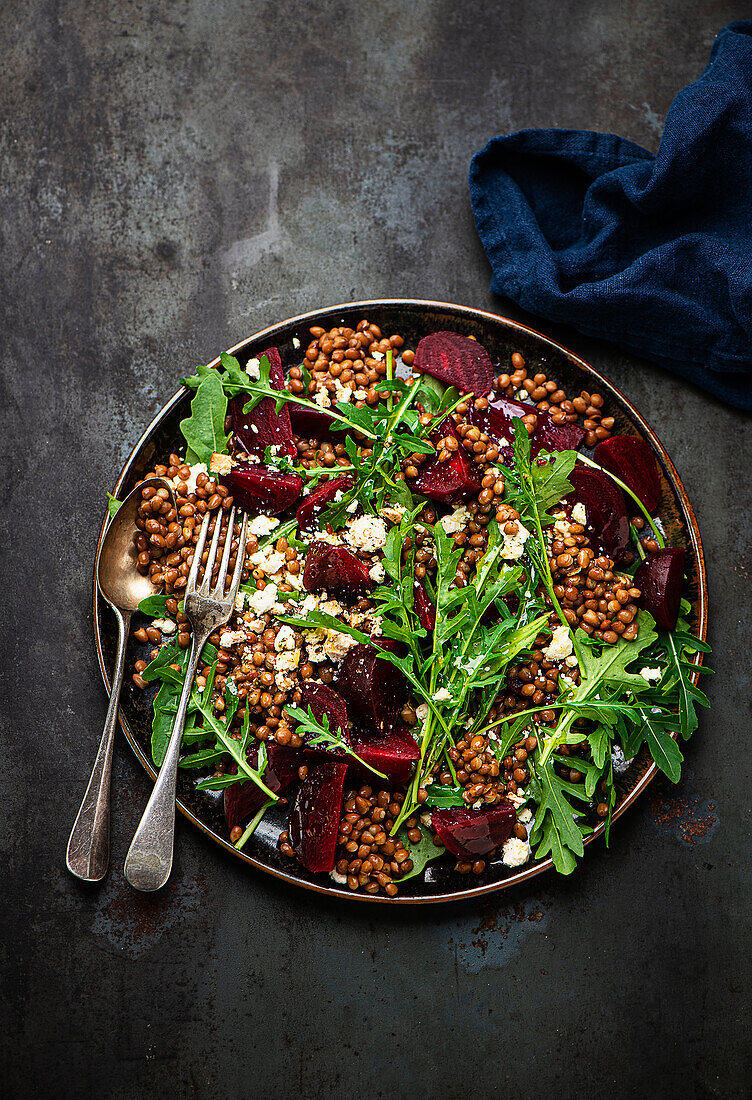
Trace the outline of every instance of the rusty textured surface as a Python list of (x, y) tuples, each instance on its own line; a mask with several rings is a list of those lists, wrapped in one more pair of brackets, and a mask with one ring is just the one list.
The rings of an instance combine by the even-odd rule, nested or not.
[(560, 1095), (746, 1096), (750, 1077), (749, 730), (750, 421), (644, 362), (560, 327), (545, 330), (603, 370), (644, 413), (670, 451), (697, 512), (709, 566), (714, 709), (688, 748), (686, 775), (677, 789), (658, 785), (621, 820), (610, 852), (598, 846), (571, 880), (540, 879), (494, 900), (419, 911), (344, 907), (255, 875), (180, 821), (174, 876), (164, 897), (135, 899), (122, 880), (122, 858), (147, 796), (148, 781), (121, 741), (116, 752), (112, 874), (103, 887), (87, 890), (64, 873), (64, 848), (106, 709), (91, 638), (89, 580), (104, 496), (143, 427), (173, 391), (176, 374), (281, 317), (355, 297), (404, 296), (454, 300), (531, 320), (488, 294), (488, 269), (473, 228), (466, 191), (468, 157), (493, 134), (527, 125), (609, 129), (653, 148), (674, 91), (701, 72), (715, 31), (749, 7), (729, 0), (624, 4), (619, 0), (501, 4), (437, 0), (319, 3), (35, 0), (5, 5), (0, 30), (4, 63), (0, 77), (2, 270), (3, 572), (11, 609), (2, 672), (5, 885), (2, 900), (2, 1095), (129, 1099), (163, 1093), (203, 1097), (489, 1096)]

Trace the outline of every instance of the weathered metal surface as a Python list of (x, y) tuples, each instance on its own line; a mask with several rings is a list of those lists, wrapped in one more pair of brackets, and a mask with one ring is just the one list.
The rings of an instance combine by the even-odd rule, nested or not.
[[(469, 156), (497, 131), (552, 125), (611, 130), (654, 148), (673, 93), (702, 70), (715, 31), (749, 9), (736, 1), (624, 5), (620, 0), (492, 5), (481, 0), (302, 4), (34, 0), (6, 6), (0, 25), (3, 171), (0, 175), (3, 461), (4, 576), (13, 615), (4, 641), (2, 782), (5, 801), (2, 994), (2, 1092), (9, 1096), (137, 1098), (166, 1093), (204, 1098), (397, 1096), (450, 1098), (532, 1095), (744, 1096), (750, 1076), (749, 748), (750, 421), (647, 363), (565, 329), (540, 325), (488, 294), (488, 268), (474, 231), (465, 189)], [(85, 888), (64, 871), (65, 844), (106, 710), (91, 638), (90, 573), (104, 497), (143, 427), (174, 390), (176, 374), (280, 318), (333, 302), (381, 295), (454, 300), (519, 316), (571, 347), (612, 379), (652, 423), (675, 461), (696, 510), (709, 566), (714, 708), (687, 749), (687, 774), (677, 790), (657, 786), (619, 822), (610, 851), (594, 845), (580, 872), (565, 882), (549, 876), (490, 901), (413, 911), (346, 906), (281, 885), (228, 859), (194, 829), (179, 821), (174, 875), (164, 896), (136, 898), (122, 880), (122, 861), (150, 784), (122, 740), (115, 751), (112, 872), (102, 888)]]

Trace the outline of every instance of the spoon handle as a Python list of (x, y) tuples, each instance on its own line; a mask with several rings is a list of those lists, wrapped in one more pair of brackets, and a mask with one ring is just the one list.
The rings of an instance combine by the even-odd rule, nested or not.
[(116, 661), (112, 682), (109, 705), (103, 733), (89, 783), (69, 838), (66, 860), (69, 871), (83, 881), (96, 882), (103, 878), (108, 868), (110, 847), (110, 784), (114, 738), (125, 660), (125, 650), (131, 612), (123, 612), (113, 607), (118, 625), (118, 639)]
[(125, 878), (133, 888), (149, 893), (159, 889), (168, 881), (172, 866), (174, 842), (176, 783), (183, 729), (194, 678), (200, 654), (209, 632), (199, 634), (195, 629), (192, 634), (191, 649), (174, 725), (162, 764), (148, 803), (132, 841), (124, 865)]

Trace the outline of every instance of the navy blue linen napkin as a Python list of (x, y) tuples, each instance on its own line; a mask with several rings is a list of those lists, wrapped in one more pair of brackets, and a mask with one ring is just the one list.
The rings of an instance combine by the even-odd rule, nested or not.
[(716, 38), (707, 67), (699, 79), (679, 93), (670, 108), (657, 155), (615, 135), (565, 130), (527, 130), (492, 139), (472, 160), (469, 177), (471, 200), (477, 228), (492, 268), (491, 289), (533, 313), (623, 346), (672, 370), (735, 406), (752, 409), (752, 21), (727, 25)]

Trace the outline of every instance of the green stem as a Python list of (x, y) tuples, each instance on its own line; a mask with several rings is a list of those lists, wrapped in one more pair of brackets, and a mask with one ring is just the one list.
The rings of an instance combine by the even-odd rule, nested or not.
[(258, 773), (247, 764), (240, 749), (240, 742), (230, 736), (225, 728), (220, 724), (195, 691), (192, 696), (196, 708), (201, 712), (217, 739), (238, 765), (238, 778), (250, 779), (274, 802), (278, 801), (278, 796), (266, 786)]
[(263, 399), (267, 397), (279, 401), (294, 403), (319, 413), (325, 412), (327, 416), (349, 427), (351, 430), (375, 441), (380, 437), (365, 427), (356, 424), (338, 412), (333, 411), (331, 407), (324, 409), (316, 403), (292, 394), (287, 391), (263, 387), (251, 383), (245, 391), (252, 394), (258, 400), (246, 403), (242, 412), (250, 412)]
[(253, 834), (261, 821), (267, 809), (273, 804), (271, 799), (267, 799), (253, 818), (240, 838), (234, 845), (237, 850), (241, 850), (247, 841)]
[(641, 561), (646, 560), (646, 554), (641, 542), (639, 533), (632, 523), (630, 526), (630, 531), (638, 552)]

